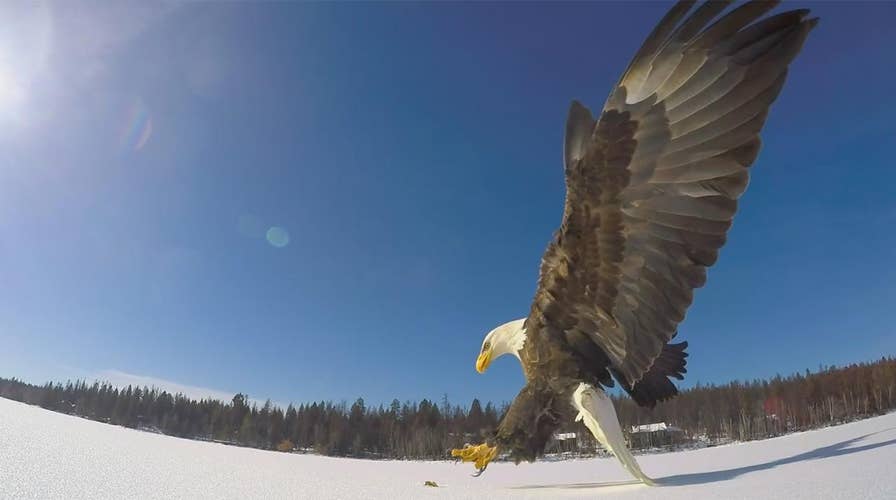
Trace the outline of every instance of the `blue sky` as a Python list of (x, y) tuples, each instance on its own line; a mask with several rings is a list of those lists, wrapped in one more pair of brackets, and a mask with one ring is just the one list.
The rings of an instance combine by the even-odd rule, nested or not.
[[(481, 377), (472, 368), (483, 334), (500, 323), (526, 315), (534, 289), (539, 258), (560, 219), (564, 194), (561, 160), (563, 122), (571, 98), (598, 109), (640, 42), (668, 7), (659, 3), (492, 4), (79, 4), (73, 3), (0, 5), (0, 18), (16, 20), (0, 30), (0, 375), (37, 381), (98, 376), (122, 381), (147, 380), (217, 394), (239, 392), (280, 401), (440, 398), (510, 400), (523, 382), (517, 363), (503, 358)], [(764, 131), (764, 146), (728, 241), (679, 333), (692, 343), (687, 384), (759, 377), (895, 354), (896, 174), (889, 151), (894, 132), (893, 4), (804, 3), (823, 19), (795, 64)]]

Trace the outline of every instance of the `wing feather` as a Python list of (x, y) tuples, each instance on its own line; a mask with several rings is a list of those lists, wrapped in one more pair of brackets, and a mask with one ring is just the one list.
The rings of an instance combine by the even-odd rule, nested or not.
[(788, 67), (818, 19), (807, 19), (808, 10), (795, 10), (763, 18), (778, 2), (748, 2), (720, 16), (728, 2), (706, 2), (688, 15), (695, 2), (676, 3), (647, 38), (610, 95), (597, 121), (578, 101), (570, 108), (565, 145), (566, 202), (562, 224), (543, 258), (540, 279), (530, 318), (553, 332), (577, 330), (576, 338), (589, 338), (608, 355), (614, 374), (631, 387), (646, 374), (676, 331), (693, 299), (693, 290), (705, 285), (706, 269), (715, 262), (749, 179), (748, 169), (758, 154), (762, 126), (786, 79)]

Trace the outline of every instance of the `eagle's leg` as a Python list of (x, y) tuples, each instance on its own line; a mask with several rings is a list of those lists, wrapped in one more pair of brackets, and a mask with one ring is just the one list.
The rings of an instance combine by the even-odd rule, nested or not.
[(455, 449), (451, 450), (452, 456), (460, 458), (464, 462), (474, 462), (477, 471), (473, 476), (479, 476), (484, 472), (490, 462), (494, 459), (497, 454), (497, 447), (488, 445), (487, 442), (479, 445), (467, 445), (461, 449)]

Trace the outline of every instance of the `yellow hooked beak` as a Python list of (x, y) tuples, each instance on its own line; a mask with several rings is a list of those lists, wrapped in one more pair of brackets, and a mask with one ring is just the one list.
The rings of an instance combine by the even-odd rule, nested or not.
[(485, 372), (489, 365), (491, 361), (492, 353), (491, 348), (480, 353), (477, 359), (476, 364), (476, 369), (480, 374)]

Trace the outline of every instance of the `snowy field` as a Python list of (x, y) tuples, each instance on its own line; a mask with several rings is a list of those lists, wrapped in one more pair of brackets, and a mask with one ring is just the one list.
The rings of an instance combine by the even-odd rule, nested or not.
[[(632, 483), (614, 459), (594, 459), (519, 465), (495, 463), (479, 478), (471, 478), (472, 466), (445, 462), (371, 461), (276, 453), (169, 437), (83, 420), (0, 398), (0, 498), (342, 498), (346, 499), (465, 498), (675, 498), (848, 499), (896, 498), (896, 413), (855, 423), (762, 441), (676, 453), (640, 456), (641, 467), (662, 485), (654, 488)], [(423, 487), (425, 480), (436, 481), (440, 488)]]

